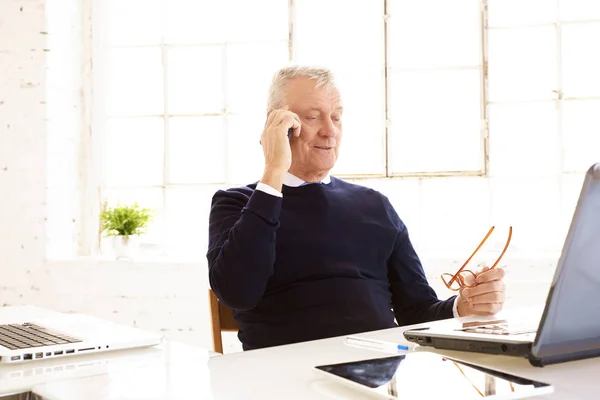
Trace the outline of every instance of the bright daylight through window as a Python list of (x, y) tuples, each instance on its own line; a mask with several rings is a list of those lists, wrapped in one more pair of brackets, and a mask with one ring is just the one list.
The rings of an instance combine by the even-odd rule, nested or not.
[[(210, 199), (215, 189), (258, 181), (262, 172), (262, 152), (258, 141), (265, 119), (266, 91), (273, 72), (290, 61), (325, 65), (337, 72), (345, 105), (343, 149), (334, 173), (340, 176), (381, 178), (399, 176), (482, 175), (541, 168), (546, 161), (561, 156), (563, 171), (581, 171), (593, 161), (595, 149), (600, 148), (600, 135), (590, 136), (589, 131), (599, 131), (600, 87), (600, 58), (587, 46), (579, 45), (600, 36), (600, 4), (584, 0), (486, 0), (433, 0), (425, 2), (398, 0), (289, 0), (218, 0), (109, 0), (94, 5), (93, 153), (102, 160), (92, 169), (97, 177), (96, 208), (103, 201), (136, 202), (156, 210), (155, 220), (143, 242), (150, 255), (203, 259)], [(77, 254), (92, 254), (68, 225), (56, 223), (49, 237), (67, 239)], [(64, 196), (49, 187), (53, 220), (67, 219), (59, 213), (73, 212)], [(497, 146), (515, 146), (512, 160), (495, 159), (489, 152), (489, 139)], [(83, 224), (85, 235), (96, 235), (93, 223)], [(595, 145), (580, 139), (580, 135), (597, 138)], [(557, 147), (544, 140), (550, 135), (556, 138)], [(95, 214), (86, 205), (81, 217)]]

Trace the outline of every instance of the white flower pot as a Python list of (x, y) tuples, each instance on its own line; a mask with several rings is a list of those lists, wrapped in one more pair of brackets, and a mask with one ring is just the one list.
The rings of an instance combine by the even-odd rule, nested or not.
[(131, 236), (127, 237), (123, 236), (113, 236), (113, 248), (116, 259), (133, 259), (136, 257), (139, 247), (139, 237), (135, 236)]

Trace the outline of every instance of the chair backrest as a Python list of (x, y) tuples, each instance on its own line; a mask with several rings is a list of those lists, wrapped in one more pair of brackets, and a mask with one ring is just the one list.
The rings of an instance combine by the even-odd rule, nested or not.
[(220, 353), (223, 353), (223, 349), (222, 332), (238, 332), (238, 325), (234, 318), (232, 310), (221, 303), (219, 301), (214, 292), (209, 289), (209, 303), (210, 307), (212, 331), (213, 345), (213, 351)]

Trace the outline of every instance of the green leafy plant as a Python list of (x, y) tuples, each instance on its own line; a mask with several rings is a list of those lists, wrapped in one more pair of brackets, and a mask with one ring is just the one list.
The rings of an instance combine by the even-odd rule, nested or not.
[(123, 236), (128, 237), (134, 235), (140, 235), (146, 232), (146, 229), (153, 216), (153, 211), (147, 208), (142, 208), (136, 203), (124, 206), (120, 204), (113, 208), (108, 207), (107, 203), (105, 203), (101, 212), (100, 216), (102, 232), (107, 236)]

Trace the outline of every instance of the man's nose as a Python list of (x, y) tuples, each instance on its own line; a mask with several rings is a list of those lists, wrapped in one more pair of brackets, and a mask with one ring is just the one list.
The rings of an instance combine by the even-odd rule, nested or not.
[(329, 119), (325, 120), (319, 132), (321, 136), (331, 137), (335, 137), (338, 135), (339, 131), (338, 129), (333, 122)]

